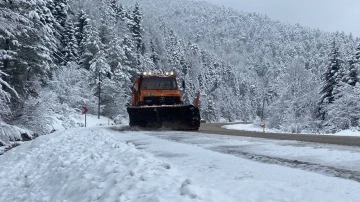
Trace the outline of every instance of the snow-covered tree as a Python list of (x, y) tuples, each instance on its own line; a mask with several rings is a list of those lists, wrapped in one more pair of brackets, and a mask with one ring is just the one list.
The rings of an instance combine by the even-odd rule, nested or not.
[(336, 97), (335, 101), (330, 105), (326, 106), (327, 113), (325, 117), (325, 124), (330, 131), (334, 132), (352, 127), (360, 127), (360, 86), (358, 82), (353, 86), (345, 83), (339, 87), (339, 93)]
[(78, 52), (79, 48), (77, 44), (77, 41), (75, 35), (75, 30), (73, 22), (69, 19), (67, 19), (63, 35), (63, 41), (64, 47), (62, 53), (63, 51), (64, 59), (65, 59), (64, 63), (66, 64), (65, 62), (77, 62), (78, 58)]
[(150, 57), (153, 63), (154, 63), (157, 67), (160, 60), (159, 56), (155, 49), (155, 46), (153, 41), (150, 41), (150, 45), (151, 55)]
[[(47, 46), (53, 42), (47, 37), (51, 36), (51, 30), (49, 30), (46, 21), (46, 15), (38, 15), (47, 10), (43, 7), (43, 2), (32, 3), (25, 1), (17, 1), (5, 2), (1, 1), (3, 11), (0, 18), (3, 25), (0, 29), (1, 50), (2, 64), (2, 72), (3, 72), (10, 76), (4, 78), (6, 82), (12, 86), (18, 93), (20, 98), (15, 100), (21, 104), (26, 97), (34, 92), (33, 83), (40, 79), (44, 79), (44, 78), (51, 68), (52, 59), (51, 54), (51, 48)], [(13, 106), (18, 109), (18, 106)]]
[(355, 53), (352, 57), (349, 63), (349, 68), (345, 76), (334, 89), (335, 94), (335, 98), (334, 102), (326, 106), (326, 111), (328, 112), (325, 117), (325, 124), (330, 131), (336, 131), (342, 129), (347, 129), (351, 127), (358, 127), (360, 123), (359, 124), (360, 116), (358, 115), (360, 112), (360, 108), (358, 96), (359, 96), (359, 86), (360, 54), (360, 50), (359, 46), (355, 49)]
[(75, 23), (75, 36), (79, 49), (78, 53), (80, 57), (81, 56), (84, 50), (84, 47), (82, 47), (83, 41), (87, 38), (86, 33), (85, 26), (86, 28), (89, 24), (90, 19), (89, 19), (87, 14), (82, 10), (78, 13), (77, 20)]
[(114, 72), (119, 66), (119, 64), (125, 64), (126, 62), (126, 57), (122, 42), (122, 40), (118, 37), (115, 35), (113, 35), (112, 39), (109, 44), (109, 45), (106, 50), (107, 56), (107, 61), (111, 68), (111, 71)]
[(210, 100), (207, 100), (207, 104), (205, 109), (203, 109), (202, 114), (202, 118), (205, 120), (207, 120), (211, 122), (215, 122), (219, 119), (218, 118), (216, 115), (215, 103), (214, 102), (211, 98), (212, 97), (208, 96), (206, 97)]
[(11, 62), (15, 58), (17, 53), (14, 46), (18, 44), (17, 38), (19, 37), (18, 34), (23, 30), (31, 30), (31, 21), (24, 15), (19, 11), (21, 3), (27, 3), (24, 1), (11, 2), (5, 1), (0, 1), (0, 108), (2, 109), (0, 113), (0, 120), (3, 115), (8, 115), (10, 112), (9, 104), (10, 102), (11, 93), (16, 95), (16, 91), (11, 86), (9, 83), (12, 83), (10, 75), (5, 72), (10, 72), (8, 68), (12, 68)]
[(68, 13), (69, 9), (68, 0), (50, 0), (50, 3), (49, 1), (48, 6), (53, 15), (56, 19), (56, 20), (59, 24), (60, 25), (59, 30), (61, 33), (65, 28), (67, 19), (69, 18)]
[(100, 49), (95, 55), (93, 59), (90, 62), (90, 69), (93, 73), (94, 77), (96, 81), (96, 84), (101, 83), (101, 80), (106, 77), (111, 78), (111, 74), (112, 74), (111, 68), (107, 61), (106, 56), (103, 50)]
[(56, 65), (61, 63), (64, 59), (61, 53), (59, 45), (59, 41), (61, 34), (58, 30), (59, 25), (56, 19), (52, 14), (48, 4), (52, 4), (52, 0), (45, 0), (43, 1), (37, 1), (37, 3), (32, 5), (30, 9), (29, 15), (30, 19), (34, 22), (35, 29), (39, 32), (41, 40), (42, 48), (43, 55), (47, 55), (50, 56), (46, 58), (47, 62), (51, 69), (56, 68)]
[(41, 90), (37, 88), (37, 92), (38, 92), (36, 97), (30, 97), (26, 100), (22, 106), (21, 112), (17, 112), (16, 119), (12, 121), (12, 123), (24, 128), (30, 129), (39, 135), (44, 135), (50, 133), (53, 129), (52, 125), (54, 120), (55, 115), (54, 110), (59, 107), (56, 97), (55, 93), (46, 89)]
[(335, 94), (334, 90), (340, 83), (343, 78), (343, 72), (342, 61), (340, 57), (340, 54), (334, 40), (332, 44), (332, 48), (330, 56), (330, 60), (323, 78), (323, 85), (321, 91), (320, 110), (319, 114), (321, 120), (324, 120), (324, 118), (326, 111), (324, 111), (326, 105), (332, 104), (335, 100)]
[[(2, 85), (8, 84), (4, 82), (10, 81), (9, 75), (5, 73), (10, 67), (10, 62), (16, 57), (17, 53), (15, 49), (16, 45), (18, 45), (18, 38), (22, 30), (29, 30), (33, 31), (31, 27), (31, 21), (22, 13), (20, 13), (21, 5), (23, 3), (27, 3), (24, 1), (11, 2), (7, 1), (0, 1), (0, 45), (0, 58), (1, 64), (0, 68), (2, 81)], [(9, 78), (3, 78), (6, 74)]]
[(102, 89), (107, 86), (103, 86), (110, 83), (111, 85), (111, 82), (107, 82), (111, 77), (112, 75), (111, 68), (109, 64), (107, 63), (106, 56), (103, 50), (100, 49), (94, 56), (94, 58), (89, 62), (90, 66), (90, 69), (91, 73), (89, 78), (92, 86), (92, 91), (95, 93), (93, 94), (98, 96), (98, 107), (99, 107), (98, 111), (98, 115), (99, 117), (101, 112), (100, 109), (101, 105), (103, 96), (102, 95)]
[[(9, 106), (11, 95), (7, 91), (12, 91), (13, 94), (17, 96), (17, 93), (5, 80), (1, 79), (7, 76), (9, 76), (8, 75), (1, 71), (1, 67), (0, 70), (0, 108), (2, 109), (0, 112), (0, 121), (2, 120), (2, 116), (9, 115), (11, 111), (10, 110)], [(8, 90), (6, 91), (3, 89), (7, 89)], [(1, 66), (1, 62), (0, 64)]]
[(85, 25), (84, 28), (84, 37), (85, 37), (82, 41), (80, 45), (83, 50), (82, 56), (81, 54), (80, 57), (80, 61), (81, 67), (82, 67), (88, 70), (90, 69), (90, 62), (94, 57), (100, 49), (102, 45), (101, 42), (98, 31), (97, 31), (93, 21), (90, 21), (89, 24)]
[[(66, 105), (72, 108), (79, 108), (86, 105), (90, 109), (90, 113), (95, 113), (96, 104), (96, 98), (91, 91), (91, 87), (88, 81), (89, 75), (90, 77), (90, 72), (82, 68), (79, 68), (77, 64), (73, 62), (69, 62), (67, 65), (62, 68), (55, 71), (52, 79), (49, 83), (49, 90), (53, 91), (57, 96), (59, 106), (60, 105)], [(60, 112), (62, 114), (66, 112)]]
[(120, 20), (123, 20), (124, 15), (123, 10), (124, 10), (122, 6), (123, 5), (120, 5), (118, 0), (110, 0), (110, 13), (109, 13), (114, 21), (113, 23), (115, 24), (116, 23)]
[(355, 51), (355, 53), (353, 57), (350, 61), (350, 66), (346, 76), (346, 79), (347, 83), (353, 86), (355, 86), (358, 82), (359, 84), (360, 76), (359, 78), (360, 68), (359, 70), (360, 64), (360, 43), (359, 43)]
[(132, 14), (132, 22), (130, 26), (131, 33), (135, 43), (135, 46), (138, 54), (139, 53), (144, 54), (145, 48), (143, 43), (142, 32), (143, 34), (142, 19), (142, 13), (140, 7), (138, 3), (136, 3), (134, 10)]
[(289, 132), (294, 132), (299, 133), (305, 130), (313, 130), (313, 128), (309, 128), (309, 123), (313, 121), (312, 116), (313, 111), (311, 106), (316, 106), (317, 93), (317, 89), (312, 88), (316, 81), (313, 75), (309, 71), (305, 69), (305, 62), (303, 58), (295, 57), (291, 65), (285, 68), (280, 74), (274, 85), (274, 89), (276, 89), (276, 98), (270, 105), (267, 110), (271, 118), (269, 121), (269, 126)]
[(138, 59), (140, 57), (136, 52), (134, 43), (129, 36), (126, 35), (123, 39), (122, 43), (123, 49), (124, 49), (126, 58), (124, 58), (124, 60), (123, 64), (131, 68), (132, 70), (131, 72), (133, 77), (134, 76), (138, 74), (138, 73), (142, 71), (139, 66)]

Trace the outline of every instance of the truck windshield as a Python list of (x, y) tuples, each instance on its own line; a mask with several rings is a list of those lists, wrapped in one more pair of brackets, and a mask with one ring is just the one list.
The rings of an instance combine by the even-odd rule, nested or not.
[(146, 78), (143, 78), (142, 81), (141, 88), (144, 90), (175, 90), (177, 89), (176, 80), (175, 78), (167, 77), (150, 77)]

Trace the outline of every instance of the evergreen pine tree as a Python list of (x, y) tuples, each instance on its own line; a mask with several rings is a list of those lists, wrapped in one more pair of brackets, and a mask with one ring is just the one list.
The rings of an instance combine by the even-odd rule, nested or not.
[[(47, 47), (50, 42), (48, 38), (50, 31), (46, 28), (47, 18), (43, 15), (39, 15), (45, 10), (41, 10), (44, 2), (40, 1), (31, 5), (28, 1), (21, 1), (8, 2), (10, 1), (1, 2), (0, 29), (0, 50), (4, 50), (0, 55), (2, 62), (2, 72), (8, 75), (8, 76), (2, 78), (15, 89), (19, 93), (20, 98), (24, 98), (33, 93), (34, 93), (34, 82), (48, 73), (51, 63), (51, 56), (49, 48)], [(18, 99), (19, 102), (23, 102), (23, 99)]]
[(84, 37), (80, 45), (82, 50), (82, 54), (80, 56), (80, 62), (79, 62), (82, 68), (84, 68), (88, 70), (90, 69), (90, 62), (94, 57), (100, 49), (101, 45), (101, 40), (97, 31), (92, 21), (88, 21), (90, 22), (84, 26)]
[(118, 0), (111, 0), (110, 3), (110, 13), (111, 17), (115, 20), (115, 23), (119, 21), (120, 20), (122, 20), (123, 16), (123, 8), (120, 4), (119, 6)]
[(125, 52), (125, 56), (124, 60), (122, 64), (126, 65), (126, 66), (131, 68), (130, 74), (133, 76), (135, 76), (141, 71), (138, 60), (141, 57), (137, 57), (140, 55), (136, 53), (136, 51), (134, 43), (132, 39), (126, 35), (125, 36), (122, 42), (123, 51), (124, 50)]
[(122, 46), (122, 40), (115, 34), (110, 38), (112, 38), (107, 49), (106, 50), (107, 56), (106, 56), (108, 63), (109, 64), (111, 68), (111, 72), (116, 72), (119, 67), (123, 64), (126, 64), (126, 57), (125, 52)]
[(45, 20), (46, 24), (45, 30), (48, 32), (52, 32), (48, 34), (49, 36), (44, 37), (45, 39), (50, 41), (47, 46), (50, 50), (52, 53), (53, 62), (57, 65), (63, 63), (64, 59), (62, 54), (61, 51), (62, 48), (60, 43), (62, 34), (62, 30), (61, 26), (55, 16), (54, 17), (55, 11), (55, 4), (53, 0), (45, 0), (45, 7), (47, 8), (43, 8), (43, 19)]
[(99, 50), (95, 55), (93, 59), (90, 62), (90, 69), (93, 73), (93, 78), (95, 78), (96, 82), (94, 83), (98, 84), (107, 77), (107, 78), (112, 77), (109, 75), (113, 74), (111, 72), (111, 68), (107, 61), (106, 56), (103, 50)]
[(353, 57), (350, 61), (350, 66), (348, 71), (346, 80), (348, 84), (354, 86), (358, 83), (360, 78), (359, 79), (360, 57), (360, 43), (359, 43), (355, 51), (355, 53)]
[(360, 124), (359, 119), (360, 121), (360, 87), (359, 82), (354, 86), (345, 83), (339, 86), (338, 93), (335, 100), (332, 104), (326, 106), (327, 113), (325, 117), (325, 124), (327, 128), (333, 131), (349, 129), (351, 127), (358, 127)]
[(57, 26), (56, 27), (58, 34), (59, 32), (58, 40), (60, 41), (60, 45), (61, 57), (63, 58), (62, 62), (63, 64), (65, 59), (63, 54), (62, 54), (66, 45), (66, 39), (67, 41), (65, 34), (65, 27), (69, 18), (68, 12), (69, 10), (68, 0), (49, 0), (53, 2), (48, 2), (48, 6), (53, 16), (55, 17)]
[(135, 45), (138, 54), (139, 53), (144, 54), (145, 50), (144, 50), (145, 48), (143, 43), (142, 34), (143, 30), (142, 25), (142, 13), (141, 11), (138, 3), (136, 3), (135, 8), (132, 14), (132, 20), (131, 31), (133, 39), (134, 39)]
[[(10, 109), (9, 106), (11, 95), (10, 97), (10, 93), (6, 92), (8, 91), (10, 90), (14, 93), (13, 94), (17, 95), (16, 91), (2, 78), (10, 76), (1, 71), (1, 67), (0, 70), (0, 108), (2, 109), (0, 112), (0, 121), (2, 121), (2, 116), (11, 114), (10, 113)], [(6, 91), (5, 91), (6, 88), (8, 90)], [(2, 65), (1, 62), (0, 65)]]
[[(87, 44), (89, 43), (88, 39), (91, 32), (93, 28), (92, 27), (90, 17), (89, 19), (87, 15), (84, 11), (80, 11), (77, 22), (75, 24), (75, 37), (77, 42), (78, 48), (78, 61), (79, 65), (87, 69), (89, 69), (89, 67), (88, 63), (91, 59), (85, 59), (90, 56), (85, 54), (87, 46), (88, 48)], [(85, 62), (87, 64), (82, 64)]]
[(53, 15), (54, 16), (61, 27), (61, 29), (64, 29), (68, 18), (68, 11), (69, 9), (68, 4), (68, 0), (52, 0), (53, 2), (53, 3), (50, 8)]
[(64, 32), (63, 37), (64, 48), (63, 51), (64, 59), (65, 59), (64, 63), (67, 62), (77, 62), (78, 56), (78, 47), (75, 35), (75, 29), (73, 23), (69, 18), (66, 23)]
[(321, 96), (320, 105), (320, 110), (319, 115), (321, 120), (324, 120), (326, 112), (324, 110), (326, 106), (327, 105), (332, 104), (335, 100), (335, 92), (334, 90), (337, 85), (341, 82), (343, 78), (342, 71), (342, 65), (340, 57), (340, 54), (336, 45), (335, 40), (334, 40), (332, 44), (332, 47), (330, 56), (330, 60), (323, 78), (323, 84), (322, 88), (320, 92)]
[[(4, 1), (0, 1), (0, 62), (0, 73), (1, 71), (0, 79), (2, 79), (1, 85), (5, 85), (7, 86), (10, 81), (11, 77), (6, 72), (10, 73), (10, 69), (15, 68), (10, 64), (15, 58), (17, 54), (16, 50), (18, 45), (18, 41), (22, 32), (27, 30), (34, 31), (31, 27), (31, 21), (25, 16), (20, 13), (21, 7), (20, 3), (27, 3), (24, 1), (14, 2)], [(5, 95), (4, 91), (2, 91), (3, 95)], [(4, 90), (5, 87), (2, 87), (2, 90)]]
[[(77, 43), (78, 46), (80, 47), (85, 37), (85, 33), (84, 28), (88, 25), (90, 20), (87, 15), (82, 9), (78, 14), (76, 23), (75, 24), (75, 36)], [(79, 51), (79, 55), (80, 53), (82, 51)]]
[(34, 23), (34, 27), (41, 33), (41, 38), (40, 36), (43, 46), (43, 51), (47, 53), (46, 54), (51, 56), (51, 59), (48, 59), (50, 63), (60, 64), (59, 63), (58, 59), (61, 59), (57, 55), (59, 52), (58, 42), (58, 38), (59, 34), (56, 29), (57, 25), (55, 17), (52, 14), (49, 8), (47, 7), (49, 2), (51, 2), (51, 0), (46, 0), (44, 1), (38, 1), (38, 3), (32, 5), (31, 10), (29, 13), (29, 17), (31, 18)]
[(158, 66), (158, 64), (160, 60), (158, 53), (156, 52), (154, 43), (151, 39), (150, 43), (151, 55), (150, 57), (152, 61), (155, 65), (157, 68)]
[(100, 46), (100, 50), (94, 55), (93, 59), (89, 62), (91, 74), (89, 78), (94, 91), (94, 96), (95, 94), (98, 98), (98, 118), (100, 118), (101, 110), (101, 105), (103, 104), (104, 96), (106, 99), (106, 93), (103, 95), (102, 91), (106, 86), (103, 85), (111, 83), (110, 79), (112, 75), (110, 66), (107, 62), (105, 53), (104, 52)]

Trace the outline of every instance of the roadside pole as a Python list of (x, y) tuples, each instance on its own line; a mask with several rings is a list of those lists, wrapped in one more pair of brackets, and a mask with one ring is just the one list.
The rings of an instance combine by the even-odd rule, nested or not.
[(98, 119), (100, 119), (100, 106), (101, 92), (101, 78), (100, 69), (98, 73), (99, 74), (98, 77)]
[(263, 97), (262, 109), (261, 112), (261, 121), (263, 124), (264, 120), (264, 114), (265, 100), (265, 94)]
[(86, 114), (88, 111), (87, 107), (83, 106), (83, 109), (82, 114), (86, 115), (85, 116), (85, 128), (87, 125)]

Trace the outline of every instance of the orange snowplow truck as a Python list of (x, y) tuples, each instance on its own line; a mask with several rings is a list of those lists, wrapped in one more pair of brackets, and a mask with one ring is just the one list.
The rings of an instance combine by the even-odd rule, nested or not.
[[(181, 93), (178, 86), (176, 76), (171, 72), (164, 75), (153, 75), (149, 72), (139, 76), (135, 81), (132, 90), (132, 100), (131, 104), (127, 109), (129, 116), (131, 126), (159, 128), (163, 127), (168, 129), (179, 130), (198, 130), (200, 126), (200, 115), (198, 106), (190, 105), (185, 105), (183, 102)], [(183, 89), (185, 86), (184, 81), (183, 83)]]

